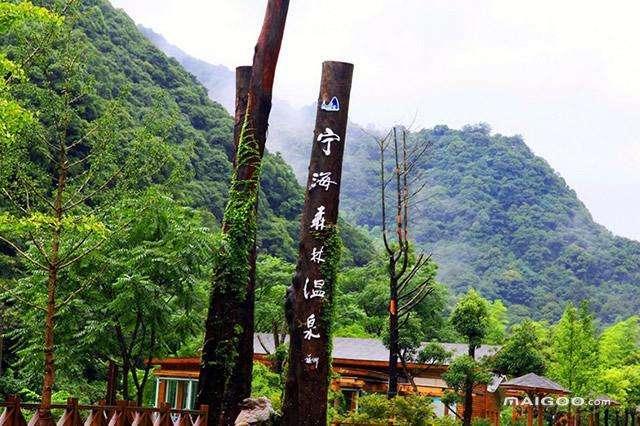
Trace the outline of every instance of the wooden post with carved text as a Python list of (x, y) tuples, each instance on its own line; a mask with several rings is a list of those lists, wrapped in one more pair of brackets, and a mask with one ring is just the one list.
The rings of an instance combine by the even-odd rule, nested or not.
[(331, 346), (331, 325), (333, 310), (334, 287), (340, 255), (341, 244), (337, 229), (340, 186), (353, 65), (340, 62), (323, 62), (322, 75), (304, 207), (302, 216), (298, 264), (292, 285), (287, 292), (286, 309), (290, 340), (288, 373), (283, 406), (283, 423), (288, 426), (326, 425), (327, 397), (330, 378)]

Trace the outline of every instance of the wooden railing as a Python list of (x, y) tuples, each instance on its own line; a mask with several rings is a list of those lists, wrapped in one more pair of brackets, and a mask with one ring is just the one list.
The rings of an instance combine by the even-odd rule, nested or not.
[[(0, 426), (31, 426), (44, 425), (71, 426), (207, 426), (208, 406), (201, 406), (199, 410), (181, 410), (171, 409), (168, 404), (163, 404), (159, 407), (139, 407), (131, 402), (119, 401), (113, 406), (103, 404), (93, 405), (79, 405), (77, 399), (71, 398), (63, 405), (52, 405), (49, 412), (40, 409), (38, 404), (22, 403), (19, 398), (9, 396), (5, 402), (0, 402), (0, 409), (5, 408), (0, 417)], [(57, 421), (53, 413), (60, 413)], [(26, 418), (31, 418), (27, 424)]]

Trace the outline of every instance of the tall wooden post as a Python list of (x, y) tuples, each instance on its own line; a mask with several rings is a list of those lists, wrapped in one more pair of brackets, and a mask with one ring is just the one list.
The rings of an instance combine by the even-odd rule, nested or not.
[(247, 98), (251, 81), (252, 66), (240, 66), (236, 68), (236, 84), (235, 103), (234, 126), (234, 131), (233, 135), (234, 139), (234, 149), (233, 164), (235, 169), (237, 165), (237, 152), (247, 108)]
[(289, 0), (268, 0), (261, 32), (255, 48), (245, 114), (236, 149), (236, 159), (223, 221), (221, 247), (216, 254), (214, 278), (209, 296), (209, 302), (201, 360), (197, 404), (209, 406), (208, 425), (225, 424), (225, 412), (230, 405), (237, 405), (231, 396), (236, 393), (237, 382), (231, 379), (238, 367), (237, 363), (247, 359), (240, 346), (245, 328), (253, 326), (245, 323), (246, 317), (247, 286), (251, 279), (250, 259), (255, 250), (256, 220), (256, 206), (260, 181), (260, 167), (265, 145), (275, 72), (288, 12)]
[(283, 424), (291, 426), (326, 425), (327, 397), (330, 378), (331, 344), (331, 327), (333, 308), (334, 287), (340, 255), (340, 240), (337, 230), (339, 195), (353, 65), (340, 62), (324, 62), (322, 69), (322, 76), (304, 208), (302, 216), (299, 255), (295, 277), (287, 293), (286, 308), (290, 339), (288, 375), (283, 406)]
[[(256, 256), (256, 239), (254, 234), (249, 260), (249, 274), (247, 282), (245, 297), (239, 315), (240, 324), (242, 324), (242, 332), (238, 345), (238, 360), (229, 379), (223, 409), (221, 424), (234, 424), (235, 420), (241, 411), (240, 404), (244, 399), (251, 396), (251, 389), (253, 366), (253, 349), (255, 290)], [(236, 68), (236, 89), (234, 131), (234, 171), (237, 167), (238, 161), (237, 156), (241, 133), (247, 110), (247, 99), (251, 81), (252, 66), (241, 66)], [(257, 215), (257, 202), (253, 213)]]

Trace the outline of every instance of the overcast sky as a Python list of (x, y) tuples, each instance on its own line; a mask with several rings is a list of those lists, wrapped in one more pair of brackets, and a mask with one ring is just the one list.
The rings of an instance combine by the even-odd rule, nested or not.
[[(590, 210), (597, 221), (619, 235), (640, 240), (640, 57), (636, 48), (640, 35), (640, 1), (552, 0), (520, 1), (506, 0), (292, 0), (276, 78), (275, 96), (300, 106), (316, 102), (322, 60), (344, 60), (355, 64), (350, 118), (364, 125), (372, 123), (379, 127), (410, 122), (417, 113), (417, 125), (427, 127), (442, 123), (456, 128), (469, 123), (488, 122), (496, 133), (521, 134), (534, 152), (547, 160), (567, 181)], [(125, 9), (134, 20), (164, 35), (169, 41), (198, 58), (231, 68), (250, 63), (267, 0), (111, 0), (115, 6)]]

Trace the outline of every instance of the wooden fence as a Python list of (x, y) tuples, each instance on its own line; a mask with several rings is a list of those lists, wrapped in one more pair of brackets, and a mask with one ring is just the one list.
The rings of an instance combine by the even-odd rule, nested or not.
[(51, 405), (52, 413), (59, 413), (58, 419), (52, 418), (51, 412), (47, 412), (40, 409), (38, 404), (30, 404), (22, 403), (19, 398), (9, 396), (5, 402), (0, 402), (0, 409), (5, 408), (0, 417), (0, 426), (35, 426), (41, 424), (55, 424), (59, 426), (207, 426), (208, 406), (201, 406), (199, 410), (181, 410), (171, 409), (168, 404), (163, 404), (157, 408), (135, 406), (132, 402), (118, 401), (115, 406), (111, 406), (103, 404), (93, 405), (79, 405), (77, 399), (70, 398), (66, 405)]

